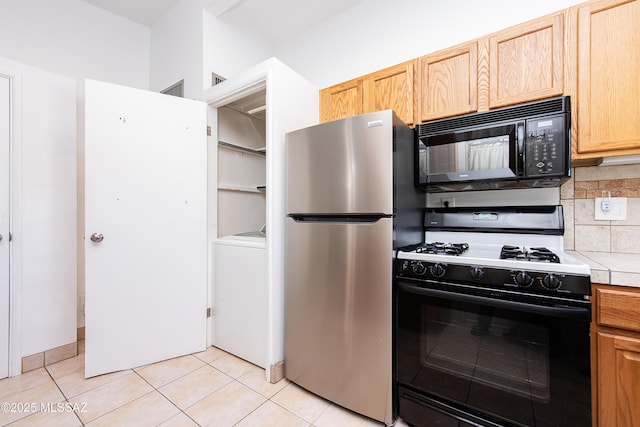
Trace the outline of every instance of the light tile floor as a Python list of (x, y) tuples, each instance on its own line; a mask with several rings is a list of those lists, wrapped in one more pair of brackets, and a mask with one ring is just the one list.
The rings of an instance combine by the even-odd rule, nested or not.
[[(249, 427), (264, 426), (285, 427), (289, 426), (340, 427), (382, 427), (383, 424), (361, 416), (325, 400), (284, 379), (274, 385), (266, 382), (264, 370), (217, 348), (211, 347), (206, 351), (129, 370), (100, 376), (88, 379), (84, 379), (84, 342), (79, 342), (79, 356), (12, 378), (0, 380), (0, 426), (59, 426), (63, 427), (84, 426), (232, 426)], [(395, 426), (407, 426), (400, 419)]]

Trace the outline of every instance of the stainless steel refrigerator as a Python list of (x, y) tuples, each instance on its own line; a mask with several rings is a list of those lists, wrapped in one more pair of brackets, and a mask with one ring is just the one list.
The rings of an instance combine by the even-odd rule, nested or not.
[(285, 377), (298, 385), (339, 405), (390, 425), (394, 422), (392, 358), (392, 265), (394, 247), (422, 242), (422, 214), (426, 196), (413, 187), (413, 131), (398, 119), (391, 109), (331, 122), (288, 133), (286, 137), (286, 159), (285, 340)]

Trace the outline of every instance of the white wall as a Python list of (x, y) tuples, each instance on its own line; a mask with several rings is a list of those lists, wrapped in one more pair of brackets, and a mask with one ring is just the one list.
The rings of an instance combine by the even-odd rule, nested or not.
[(22, 313), (21, 356), (27, 356), (76, 341), (76, 115), (75, 80), (0, 57), (0, 73), (19, 79), (21, 91), (14, 94), (16, 114), (21, 120), (15, 124), (12, 157), (12, 211), (14, 220), (12, 226), (13, 244), (12, 273), (14, 290), (20, 296), (14, 308)]
[(211, 87), (211, 73), (213, 72), (228, 79), (275, 55), (275, 46), (270, 43), (258, 33), (247, 32), (215, 16), (205, 9), (203, 15), (203, 35), (204, 47), (203, 80), (203, 88)]
[(149, 56), (150, 30), (146, 27), (78, 0), (0, 0), (0, 56), (8, 58), (43, 69), (78, 79), (90, 78), (145, 89), (149, 88)]
[[(81, 83), (85, 77), (145, 89), (149, 89), (150, 49), (150, 29), (144, 26), (78, 0), (0, 0), (0, 57), (19, 62), (20, 69), (31, 69), (24, 64), (42, 69), (32, 76), (44, 70), (76, 79), (76, 83), (66, 86), (67, 92), (60, 84), (53, 84), (39, 104), (38, 112), (33, 111), (23, 116), (23, 125), (27, 135), (43, 129), (40, 122), (60, 114), (73, 113), (74, 119), (57, 120), (55, 132), (59, 135), (66, 133), (76, 134), (76, 99), (78, 103), (78, 124), (82, 124), (83, 87)], [(23, 294), (25, 326), (24, 356), (72, 342), (68, 340), (60, 344), (60, 334), (67, 336), (69, 318), (73, 318), (73, 336), (75, 341), (76, 316), (79, 326), (84, 326), (83, 313), (76, 313), (76, 290), (73, 301), (68, 302), (66, 293), (49, 295), (27, 285)], [(39, 147), (25, 160), (24, 180), (35, 187), (42, 183), (44, 170), (51, 185), (66, 179), (66, 172), (75, 171), (76, 154), (74, 138), (73, 149), (50, 146), (41, 152)], [(28, 250), (34, 257), (25, 258), (22, 265), (27, 273), (25, 279), (28, 283), (30, 274), (39, 274), (39, 266), (55, 260), (59, 265), (60, 275), (69, 262), (76, 262), (75, 244), (62, 263), (54, 254)], [(39, 205), (25, 213), (25, 220), (34, 223), (45, 223), (55, 228), (49, 221), (58, 218), (60, 206)], [(44, 78), (42, 84), (35, 85), (36, 78), (30, 78), (24, 85), (24, 97), (28, 98), (33, 92), (42, 90), (48, 79)], [(40, 340), (38, 335), (31, 334), (41, 326), (42, 320), (38, 312), (52, 319), (66, 319), (62, 322), (46, 320), (50, 325), (43, 330), (47, 339)], [(78, 295), (84, 296), (84, 283), (78, 280)], [(70, 163), (64, 170), (52, 166), (59, 162)], [(47, 239), (41, 250), (50, 250), (51, 241)], [(75, 225), (76, 212), (68, 212)], [(53, 196), (48, 194), (46, 203), (52, 203)], [(67, 103), (69, 95), (75, 98), (72, 104)], [(78, 183), (82, 183), (83, 177), (78, 175)], [(29, 227), (28, 233), (39, 228)], [(24, 203), (31, 203), (27, 195)], [(34, 101), (25, 99), (25, 105)], [(74, 272), (73, 280), (75, 287), (76, 276)], [(62, 128), (68, 124), (72, 129)], [(39, 143), (46, 143), (47, 137)], [(80, 280), (83, 272), (79, 270)], [(39, 279), (42, 284), (48, 283)]]
[(179, 2), (151, 27), (150, 90), (160, 91), (184, 79), (185, 98), (202, 99), (202, 90), (211, 87), (212, 82), (211, 73), (213, 72), (228, 79), (243, 72), (266, 59), (274, 56), (275, 47), (260, 34), (248, 32), (215, 16), (207, 10), (203, 9), (204, 0), (183, 0)]
[(317, 86), (322, 88), (451, 46), (567, 7), (582, 2), (579, 0), (542, 0), (531, 2), (504, 0), (471, 1), (467, 0), (430, 1), (418, 0), (364, 0), (346, 11), (277, 46), (276, 53), (277, 57)]
[(178, 3), (151, 27), (150, 59), (150, 91), (160, 91), (184, 79), (184, 97), (192, 99), (202, 99), (202, 62), (203, 52), (202, 29), (202, 7), (201, 0), (183, 0)]

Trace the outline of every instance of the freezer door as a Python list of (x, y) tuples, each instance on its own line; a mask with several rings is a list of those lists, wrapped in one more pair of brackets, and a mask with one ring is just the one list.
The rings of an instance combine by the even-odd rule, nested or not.
[(286, 213), (319, 213), (323, 214), (356, 213), (377, 213), (392, 214), (393, 206), (393, 122), (397, 119), (391, 109), (327, 123), (288, 133), (286, 137)]
[(286, 273), (285, 278), (285, 377), (301, 386), (340, 405), (390, 425), (392, 421), (392, 315), (392, 255), (391, 251), (392, 223), (391, 218), (382, 218), (373, 223), (315, 223), (299, 222), (287, 217)]

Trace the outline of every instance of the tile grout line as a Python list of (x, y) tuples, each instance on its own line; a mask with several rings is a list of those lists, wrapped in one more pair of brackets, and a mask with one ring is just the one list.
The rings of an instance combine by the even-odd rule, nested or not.
[[(128, 402), (109, 411), (89, 421), (88, 423), (92, 423), (124, 407), (125, 406), (130, 404), (149, 395), (149, 394), (153, 393), (154, 389), (132, 400), (128, 401)], [(162, 421), (165, 422), (169, 420), (167, 420)]]
[[(49, 377), (56, 387), (60, 392), (66, 402), (69, 403), (69, 397), (66, 395), (50, 372), (46, 365), (44, 367), (45, 371)], [(76, 411), (73, 411), (74, 415), (78, 420), (83, 427), (86, 425), (83, 422), (80, 418)]]
[[(136, 371), (134, 371), (139, 377), (153, 388), (153, 390), (157, 392), (179, 410), (179, 413), (183, 414), (197, 425), (200, 426), (200, 424), (185, 412), (175, 403), (158, 388), (157, 388), (152, 384), (145, 378)], [(192, 371), (188, 373), (171, 381), (166, 384), (164, 384), (160, 387), (163, 387), (174, 382), (183, 377), (193, 372)], [(163, 423), (167, 421), (176, 416), (176, 414), (168, 419), (163, 421)]]
[[(265, 398), (266, 400), (259, 405), (253, 410), (244, 416), (239, 420), (232, 425), (235, 426), (241, 423), (245, 419), (252, 414), (270, 400), (269, 398), (263, 395), (249, 386), (238, 380), (240, 377), (246, 373), (242, 374), (237, 378), (231, 376), (211, 364), (222, 357), (218, 357), (220, 358), (215, 359), (210, 362), (205, 362), (214, 369), (230, 378), (231, 382), (227, 384), (227, 385), (235, 382), (243, 386)], [(219, 389), (209, 394), (207, 397), (212, 395), (217, 391), (226, 386), (226, 385)]]
[(278, 402), (272, 400), (272, 398), (283, 390), (290, 384), (293, 384), (291, 383), (290, 383), (281, 390), (276, 393), (270, 398), (267, 400), (270, 401), (284, 410), (292, 414), (297, 418), (304, 421), (309, 423), (309, 427), (314, 427), (314, 422), (317, 421), (320, 416), (328, 409), (330, 405), (322, 411), (319, 415), (315, 417), (313, 421), (309, 421), (305, 418), (303, 416), (299, 415), (278, 403)]
[(314, 423), (328, 408), (328, 407), (324, 410), (311, 422), (287, 408), (283, 406), (277, 402), (272, 400), (273, 396), (274, 397), (288, 386), (288, 384), (270, 397), (268, 397), (259, 392), (248, 385), (243, 383), (236, 378), (232, 378), (232, 380), (244, 386), (258, 394), (266, 399), (266, 400), (253, 410), (237, 422), (232, 425), (236, 426), (239, 425), (241, 422), (267, 403), (270, 402), (275, 405), (282, 409), (288, 413), (294, 416), (298, 419), (310, 424), (309, 427), (314, 427)]
[[(136, 367), (131, 369), (131, 372), (133, 372), (153, 389), (152, 391), (140, 397), (146, 396), (153, 391), (157, 391), (162, 397), (168, 401), (181, 413), (200, 427), (201, 425), (175, 403), (158, 388), (156, 387), (142, 375), (139, 372), (140, 369), (153, 364)], [(189, 355), (204, 363), (204, 365), (170, 381), (159, 387), (163, 387), (176, 381), (188, 375), (205, 366), (209, 366), (226, 376), (230, 378), (231, 382), (236, 380), (234, 378), (221, 371), (210, 363), (200, 358), (194, 354)], [(112, 412), (138, 399), (137, 398), (107, 413)], [(206, 398), (215, 392), (215, 391), (202, 398)], [(166, 422), (171, 418), (163, 421), (163, 423)], [(190, 407), (196, 404), (197, 402), (190, 406)], [(105, 415), (104, 413), (101, 417)], [(95, 419), (101, 418), (99, 417)]]
[[(259, 405), (253, 410), (247, 414), (235, 423), (234, 422), (233, 426), (236, 426), (252, 414), (256, 411), (266, 403), (270, 401), (269, 400), (267, 397), (266, 400)], [(235, 378), (234, 381), (236, 381)]]

